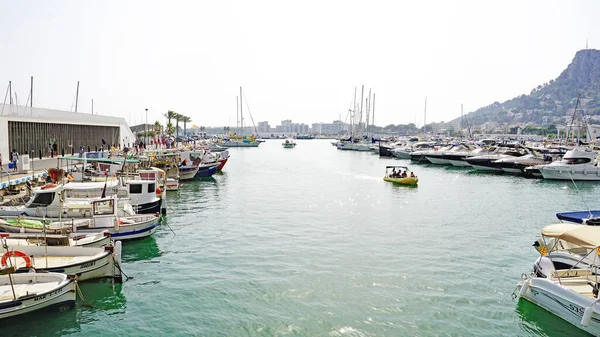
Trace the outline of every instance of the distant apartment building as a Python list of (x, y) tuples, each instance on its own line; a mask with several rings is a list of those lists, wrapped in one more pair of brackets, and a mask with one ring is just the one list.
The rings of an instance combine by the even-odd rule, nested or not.
[(261, 121), (263, 122), (258, 122), (258, 126), (257, 128), (259, 133), (267, 133), (271, 131), (270, 129), (271, 129), (270, 125), (269, 125), (268, 121)]
[(332, 123), (316, 123), (312, 124), (312, 132), (316, 134), (336, 135), (346, 133), (348, 129), (349, 125), (339, 120), (337, 120)]

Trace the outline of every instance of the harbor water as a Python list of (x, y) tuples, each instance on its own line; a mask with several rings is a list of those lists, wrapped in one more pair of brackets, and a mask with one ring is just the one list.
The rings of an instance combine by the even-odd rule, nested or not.
[[(532, 246), (542, 227), (556, 221), (555, 212), (599, 208), (600, 184), (544, 181), (508, 175), (478, 173), (468, 169), (411, 164), (408, 160), (383, 159), (372, 153), (335, 150), (327, 140), (299, 140), (295, 149), (283, 149), (280, 140), (268, 140), (258, 148), (233, 148), (224, 172), (209, 179), (183, 183), (178, 192), (169, 192), (168, 219), (152, 238), (124, 243), (123, 269), (131, 279), (119, 285), (106, 281), (81, 283), (81, 290), (89, 307), (79, 300), (75, 309), (64, 313), (47, 312), (3, 320), (0, 336), (10, 336), (417, 336), (577, 336), (586, 334), (530, 303), (514, 300), (510, 297), (522, 273), (529, 273), (538, 254)], [(413, 169), (421, 181), (416, 189), (383, 182), (386, 165), (404, 165)]]

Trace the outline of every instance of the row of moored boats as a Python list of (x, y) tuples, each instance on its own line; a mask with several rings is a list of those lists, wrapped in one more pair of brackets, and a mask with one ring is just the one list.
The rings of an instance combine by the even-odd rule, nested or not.
[(49, 170), (47, 179), (41, 186), (29, 188), (25, 196), (6, 200), (0, 208), (0, 319), (19, 315), (42, 309), (53, 308), (64, 310), (75, 305), (78, 282), (102, 278), (110, 278), (120, 282), (124, 276), (122, 258), (122, 241), (144, 238), (153, 235), (166, 213), (167, 191), (175, 189), (173, 183), (210, 176), (225, 165), (229, 156), (225, 148), (215, 153), (207, 149), (191, 149), (181, 148), (165, 150), (155, 149), (133, 157), (126, 152), (111, 153), (109, 158), (67, 157), (63, 168)]

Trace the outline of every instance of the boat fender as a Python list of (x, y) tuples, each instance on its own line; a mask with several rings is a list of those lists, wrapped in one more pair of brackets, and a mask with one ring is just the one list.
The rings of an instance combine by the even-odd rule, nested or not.
[(114, 251), (113, 253), (115, 258), (115, 262), (121, 267), (122, 245), (121, 241), (116, 241), (114, 247)]
[(19, 251), (9, 251), (3, 255), (0, 261), (0, 265), (3, 267), (7, 267), (7, 259), (12, 256), (16, 256), (20, 257), (24, 259), (26, 263), (26, 268), (31, 268), (31, 260), (29, 256), (23, 252)]
[(520, 298), (524, 296), (526, 292), (529, 287), (530, 280), (529, 279), (525, 279), (527, 280), (524, 280), (519, 291), (518, 297)]
[(593, 307), (596, 302), (593, 302), (590, 306), (585, 309), (581, 322), (582, 325), (587, 327), (588, 326), (589, 326), (593, 312), (594, 312)]

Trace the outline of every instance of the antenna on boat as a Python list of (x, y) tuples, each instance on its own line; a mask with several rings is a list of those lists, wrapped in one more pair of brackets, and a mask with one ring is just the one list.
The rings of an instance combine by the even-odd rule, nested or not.
[(591, 211), (589, 206), (587, 204), (585, 200), (581, 194), (570, 172), (566, 172), (568, 173), (570, 178), (578, 193), (581, 197), (582, 201), (586, 207), (589, 214), (590, 219), (593, 215)]

